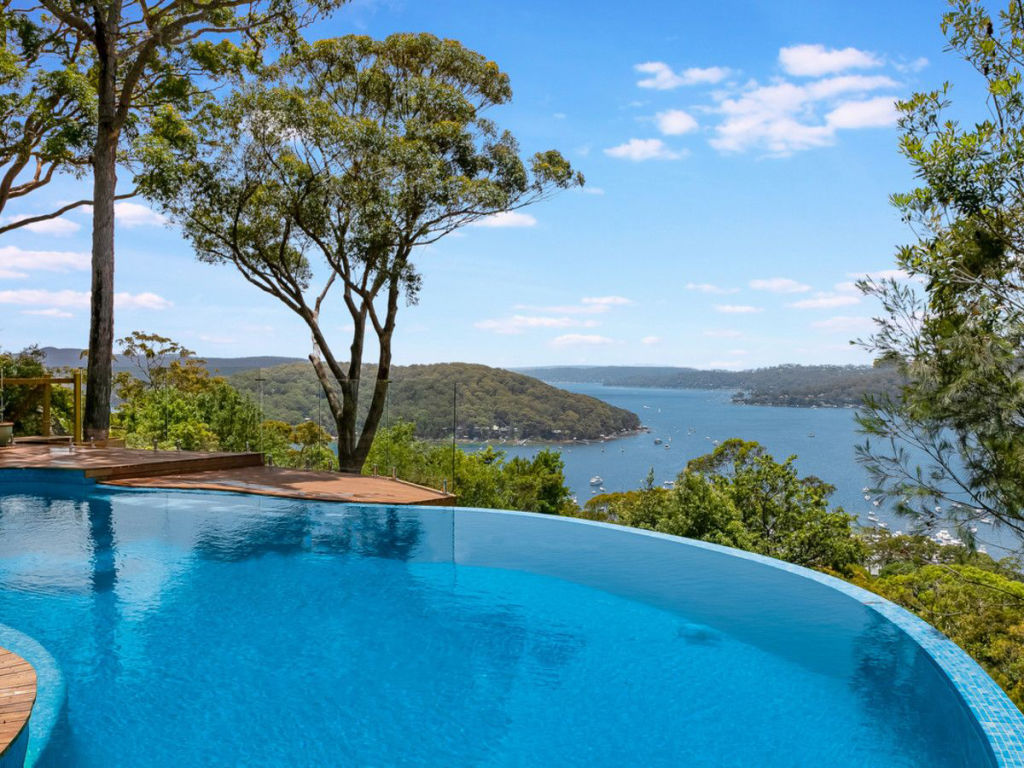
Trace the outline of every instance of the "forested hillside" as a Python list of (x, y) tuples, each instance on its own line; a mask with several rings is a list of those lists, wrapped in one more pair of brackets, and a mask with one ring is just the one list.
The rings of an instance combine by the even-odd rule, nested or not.
[(569, 366), (520, 369), (524, 373), (551, 382), (599, 383), (610, 386), (651, 387), (689, 389), (731, 389), (737, 391), (734, 400), (742, 403), (793, 406), (855, 406), (861, 403), (865, 394), (897, 394), (903, 380), (894, 366), (783, 365), (746, 371), (702, 370), (691, 368), (620, 366), (575, 367)]
[[(640, 427), (639, 417), (594, 398), (565, 391), (526, 375), (480, 365), (451, 363), (392, 368), (389, 400), (385, 423), (415, 422), (417, 436), (429, 439), (450, 438), (454, 414), (459, 439), (554, 440), (592, 440), (632, 432)], [(260, 388), (258, 379), (262, 376), (263, 407), (266, 417), (296, 423), (305, 419), (320, 420), (330, 429), (330, 417), (311, 366), (306, 362), (236, 373), (228, 380), (239, 390), (259, 400)], [(365, 388), (371, 386), (376, 373), (371, 366), (364, 369)], [(360, 400), (361, 409), (367, 408), (369, 397), (367, 388)]]
[[(206, 367), (212, 374), (226, 376), (242, 371), (303, 361), (303, 358), (275, 356), (250, 356), (248, 357), (203, 357)], [(85, 367), (86, 362), (82, 355), (82, 351), (74, 348), (43, 347), (39, 350), (43, 356), (43, 362), (47, 368), (64, 368)], [(131, 362), (115, 355), (113, 369), (115, 373), (124, 370), (129, 370), (133, 367)]]

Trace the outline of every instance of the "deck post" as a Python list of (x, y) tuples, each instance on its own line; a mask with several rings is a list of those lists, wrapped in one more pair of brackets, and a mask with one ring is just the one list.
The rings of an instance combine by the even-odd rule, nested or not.
[(42, 416), (41, 435), (44, 437), (51, 437), (51, 409), (52, 383), (47, 381), (43, 386)]
[(74, 425), (74, 444), (81, 444), (84, 442), (83, 437), (83, 374), (82, 369), (75, 369), (73, 372)]

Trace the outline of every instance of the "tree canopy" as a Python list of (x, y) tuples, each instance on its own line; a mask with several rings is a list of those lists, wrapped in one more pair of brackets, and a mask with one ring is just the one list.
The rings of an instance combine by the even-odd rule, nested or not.
[(437, 488), (447, 483), (449, 490), (456, 494), (458, 506), (521, 510), (549, 514), (572, 514), (577, 510), (565, 483), (564, 466), (558, 451), (543, 449), (530, 459), (515, 457), (509, 460), (505, 452), (489, 447), (473, 452), (467, 452), (447, 444), (417, 440), (415, 436), (415, 425), (406, 422), (378, 431), (363, 472), (395, 473), (403, 479)]
[(917, 94), (900, 104), (901, 149), (921, 183), (914, 190), (891, 198), (918, 238), (898, 251), (897, 262), (910, 280), (864, 281), (862, 289), (880, 298), (885, 312), (867, 346), (882, 359), (898, 365), (909, 380), (898, 397), (870, 397), (859, 419), (869, 439), (860, 456), (875, 476), (879, 492), (927, 528), (949, 518), (967, 538), (975, 521), (988, 517), (1024, 538), (1024, 375), (1021, 353), (1024, 343), (1024, 177), (1024, 91), (1020, 88), (1024, 62), (1024, 17), (1020, 3), (1011, 3), (994, 19), (979, 1), (956, 0), (941, 22), (951, 50), (971, 65), (986, 87), (986, 103), (974, 122), (950, 119), (952, 85)]
[[(88, 166), (95, 137), (95, 95), (89, 79), (92, 60), (88, 43), (75, 29), (63, 23), (47, 24), (28, 14), (13, 11), (7, 2), (0, 5), (0, 215), (11, 201), (20, 199), (41, 188), (61, 173), (82, 174)], [(0, 226), (0, 234), (58, 214), (26, 216), (5, 220)], [(80, 201), (60, 207), (60, 213), (85, 202)]]
[[(384, 407), (391, 365), (391, 343), (401, 300), (415, 302), (421, 283), (414, 250), (484, 216), (532, 204), (558, 189), (584, 183), (582, 177), (555, 151), (538, 152), (524, 163), (515, 138), (484, 115), (512, 97), (508, 77), (493, 62), (453, 41), (426, 34), (395, 34), (383, 40), (351, 36), (303, 44), (217, 105), (212, 105), (190, 131), (175, 137), (156, 136), (147, 149), (143, 191), (180, 225), (202, 260), (233, 265), (250, 283), (284, 303), (306, 323), (313, 341), (311, 360), (336, 423), (342, 468), (359, 470), (368, 453)], [(374, 387), (362, 430), (355, 425), (368, 327), (378, 346)], [(347, 313), (352, 325), (347, 362), (337, 354), (320, 321), (321, 310), (338, 307)]]
[(653, 486), (653, 473), (643, 489), (622, 494), (605, 494), (591, 499), (586, 506), (589, 517), (603, 517), (629, 525), (744, 549), (809, 567), (821, 568), (843, 573), (861, 562), (864, 548), (854, 531), (852, 517), (839, 508), (830, 510), (828, 500), (834, 488), (814, 477), (799, 477), (794, 465), (795, 456), (779, 463), (757, 443), (730, 438), (709, 454), (691, 460), (679, 475), (672, 490)]

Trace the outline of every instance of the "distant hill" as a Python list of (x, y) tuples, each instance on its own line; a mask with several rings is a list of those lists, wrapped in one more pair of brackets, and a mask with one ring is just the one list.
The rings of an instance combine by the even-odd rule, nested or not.
[[(592, 440), (629, 433), (641, 427), (638, 415), (588, 396), (571, 393), (522, 374), (481, 365), (448, 363), (392, 368), (387, 417), (392, 424), (400, 420), (416, 422), (418, 436), (430, 439), (450, 438), (453, 418), (453, 385), (458, 384), (455, 405), (459, 439), (556, 440)], [(317, 420), (319, 404), (321, 421), (327, 426), (331, 421), (326, 402), (320, 400), (320, 387), (308, 362), (266, 368), (262, 371), (264, 410), (266, 417), (297, 423), (305, 419)], [(249, 370), (234, 375), (228, 380), (238, 389), (259, 399), (259, 371)], [(375, 369), (371, 365), (364, 370), (364, 389), (360, 396), (361, 418), (368, 406)]]
[(690, 389), (729, 389), (737, 391), (733, 399), (739, 403), (810, 407), (843, 407), (860, 405), (865, 395), (897, 394), (904, 379), (893, 366), (783, 365), (744, 371), (709, 370), (679, 367), (607, 366), (568, 366), (525, 368), (519, 371), (549, 382), (599, 383), (610, 386), (648, 387)]
[[(223, 376), (230, 376), (238, 372), (280, 365), (304, 360), (304, 358), (273, 356), (256, 356), (252, 357), (221, 358), (217, 357), (203, 358), (211, 372)], [(81, 350), (70, 348), (43, 347), (41, 350), (45, 356), (44, 364), (49, 368), (78, 367), (85, 367), (85, 358), (81, 356)], [(129, 365), (115, 357), (114, 371), (126, 370)]]

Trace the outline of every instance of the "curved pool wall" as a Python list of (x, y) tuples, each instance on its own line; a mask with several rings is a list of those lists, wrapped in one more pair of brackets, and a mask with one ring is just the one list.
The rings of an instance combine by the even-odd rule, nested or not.
[(65, 715), (66, 689), (62, 672), (52, 655), (37, 641), (11, 627), (0, 624), (0, 646), (14, 652), (30, 663), (35, 669), (37, 680), (36, 700), (27, 727), (12, 746), (0, 759), (0, 768), (30, 768), (47, 765), (46, 756), (52, 739), (59, 738), (59, 727)]
[[(412, 524), (420, 531), (415, 546), (403, 556), (410, 560), (525, 571), (573, 582), (686, 615), (696, 628), (706, 625), (825, 674), (848, 674), (863, 681), (864, 696), (883, 695), (895, 679), (911, 679), (916, 685), (913, 699), (901, 703), (898, 726), (912, 745), (918, 723), (949, 723), (950, 743), (962, 765), (1024, 768), (1024, 717), (989, 676), (966, 653), (925, 622), (885, 599), (830, 576), (769, 558), (711, 544), (645, 531), (576, 519), (487, 509), (342, 505), (310, 501), (333, 516), (387, 516), (388, 525)], [(259, 508), (274, 509), (281, 501), (247, 494), (154, 490), (148, 491), (102, 488), (124, 503), (149, 507), (185, 495), (233, 497)], [(0, 471), (0, 489), (5, 481), (44, 486), (92, 484), (77, 472), (36, 470)], [(33, 663), (40, 672), (40, 691), (45, 690), (37, 652), (12, 644), (7, 646)], [(381, 541), (369, 540), (354, 543), (360, 554), (375, 555)], [(60, 706), (52, 705), (51, 732), (63, 706), (63, 681), (58, 684)], [(310, 536), (310, 548), (330, 551), (330, 541), (318, 542), (315, 529)], [(29, 744), (38, 756), (39, 744)]]

